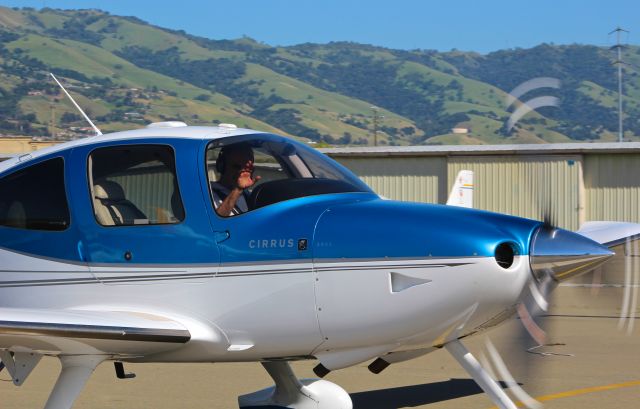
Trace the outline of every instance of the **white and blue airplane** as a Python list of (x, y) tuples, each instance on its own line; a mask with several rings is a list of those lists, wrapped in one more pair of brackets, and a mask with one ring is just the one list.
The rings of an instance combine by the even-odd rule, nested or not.
[[(193, 127), (173, 122), (152, 124), (146, 128), (84, 138), (0, 162), (0, 358), (16, 385), (22, 385), (44, 355), (59, 358), (62, 368), (45, 409), (69, 409), (98, 364), (114, 360), (117, 376), (125, 379), (124, 362), (260, 362), (275, 381), (275, 387), (239, 397), (239, 407), (352, 409), (351, 397), (337, 385), (322, 379), (297, 380), (287, 362), (315, 358), (317, 376), (370, 360), (369, 369), (377, 374), (391, 364), (415, 358), (441, 348), (450, 352), (500, 408), (516, 408), (512, 401), (464, 346), (462, 339), (496, 326), (513, 315), (529, 287), (565, 280), (597, 267), (613, 255), (608, 246), (640, 231), (635, 224), (601, 224), (580, 234), (554, 228), (542, 222), (455, 206), (406, 203), (382, 199), (348, 170), (317, 151), (288, 138), (223, 124), (216, 127)], [(253, 149), (255, 173), (263, 178), (244, 196), (247, 210), (225, 218), (216, 213), (211, 187), (225, 167), (224, 148), (240, 143)]]

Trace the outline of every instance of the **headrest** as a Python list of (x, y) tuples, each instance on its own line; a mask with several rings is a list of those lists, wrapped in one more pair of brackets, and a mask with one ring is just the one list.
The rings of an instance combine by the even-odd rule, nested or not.
[(125, 199), (125, 194), (123, 189), (118, 183), (111, 181), (106, 180), (102, 180), (94, 184), (94, 194), (97, 199), (105, 200), (106, 199), (114, 201), (119, 201)]

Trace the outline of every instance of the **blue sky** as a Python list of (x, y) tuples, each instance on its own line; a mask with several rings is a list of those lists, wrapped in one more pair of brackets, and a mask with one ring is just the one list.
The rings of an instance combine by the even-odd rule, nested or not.
[(198, 0), (37, 0), (7, 1), (0, 2), (4, 6), (16, 6), (64, 8), (99, 8), (118, 15), (132, 15), (159, 26), (184, 30), (192, 34), (218, 39), (233, 39), (245, 35), (271, 45), (288, 45), (308, 42), (351, 41), (405, 49), (473, 50), (484, 53), (499, 49), (518, 47), (528, 48), (544, 42), (559, 44), (575, 43), (601, 45), (612, 45), (614, 38), (606, 34), (619, 25), (632, 32), (622, 39), (637, 45), (640, 41), (640, 0), (581, 0), (539, 0), (530, 2), (498, 0), (462, 0), (458, 1), (408, 0), (383, 1), (377, 0), (239, 0), (232, 1)]

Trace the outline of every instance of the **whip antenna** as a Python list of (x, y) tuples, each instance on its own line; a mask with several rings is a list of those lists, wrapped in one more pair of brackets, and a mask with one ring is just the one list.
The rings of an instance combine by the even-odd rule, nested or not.
[(83, 116), (93, 129), (96, 133), (96, 136), (102, 135), (102, 133), (90, 119), (86, 114), (80, 107), (72, 97), (66, 90), (54, 75), (53, 73), (50, 73), (50, 75), (54, 80), (60, 87), (62, 90), (71, 101), (77, 109)]

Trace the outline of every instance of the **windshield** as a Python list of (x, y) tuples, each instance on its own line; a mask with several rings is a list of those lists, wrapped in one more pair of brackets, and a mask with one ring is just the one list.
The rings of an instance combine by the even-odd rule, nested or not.
[(370, 188), (346, 168), (319, 152), (300, 143), (287, 138), (269, 134), (252, 134), (212, 141), (208, 146), (206, 154), (207, 172), (212, 202), (218, 214), (225, 217), (241, 214), (271, 204), (295, 198), (321, 194), (356, 192), (372, 193)]

